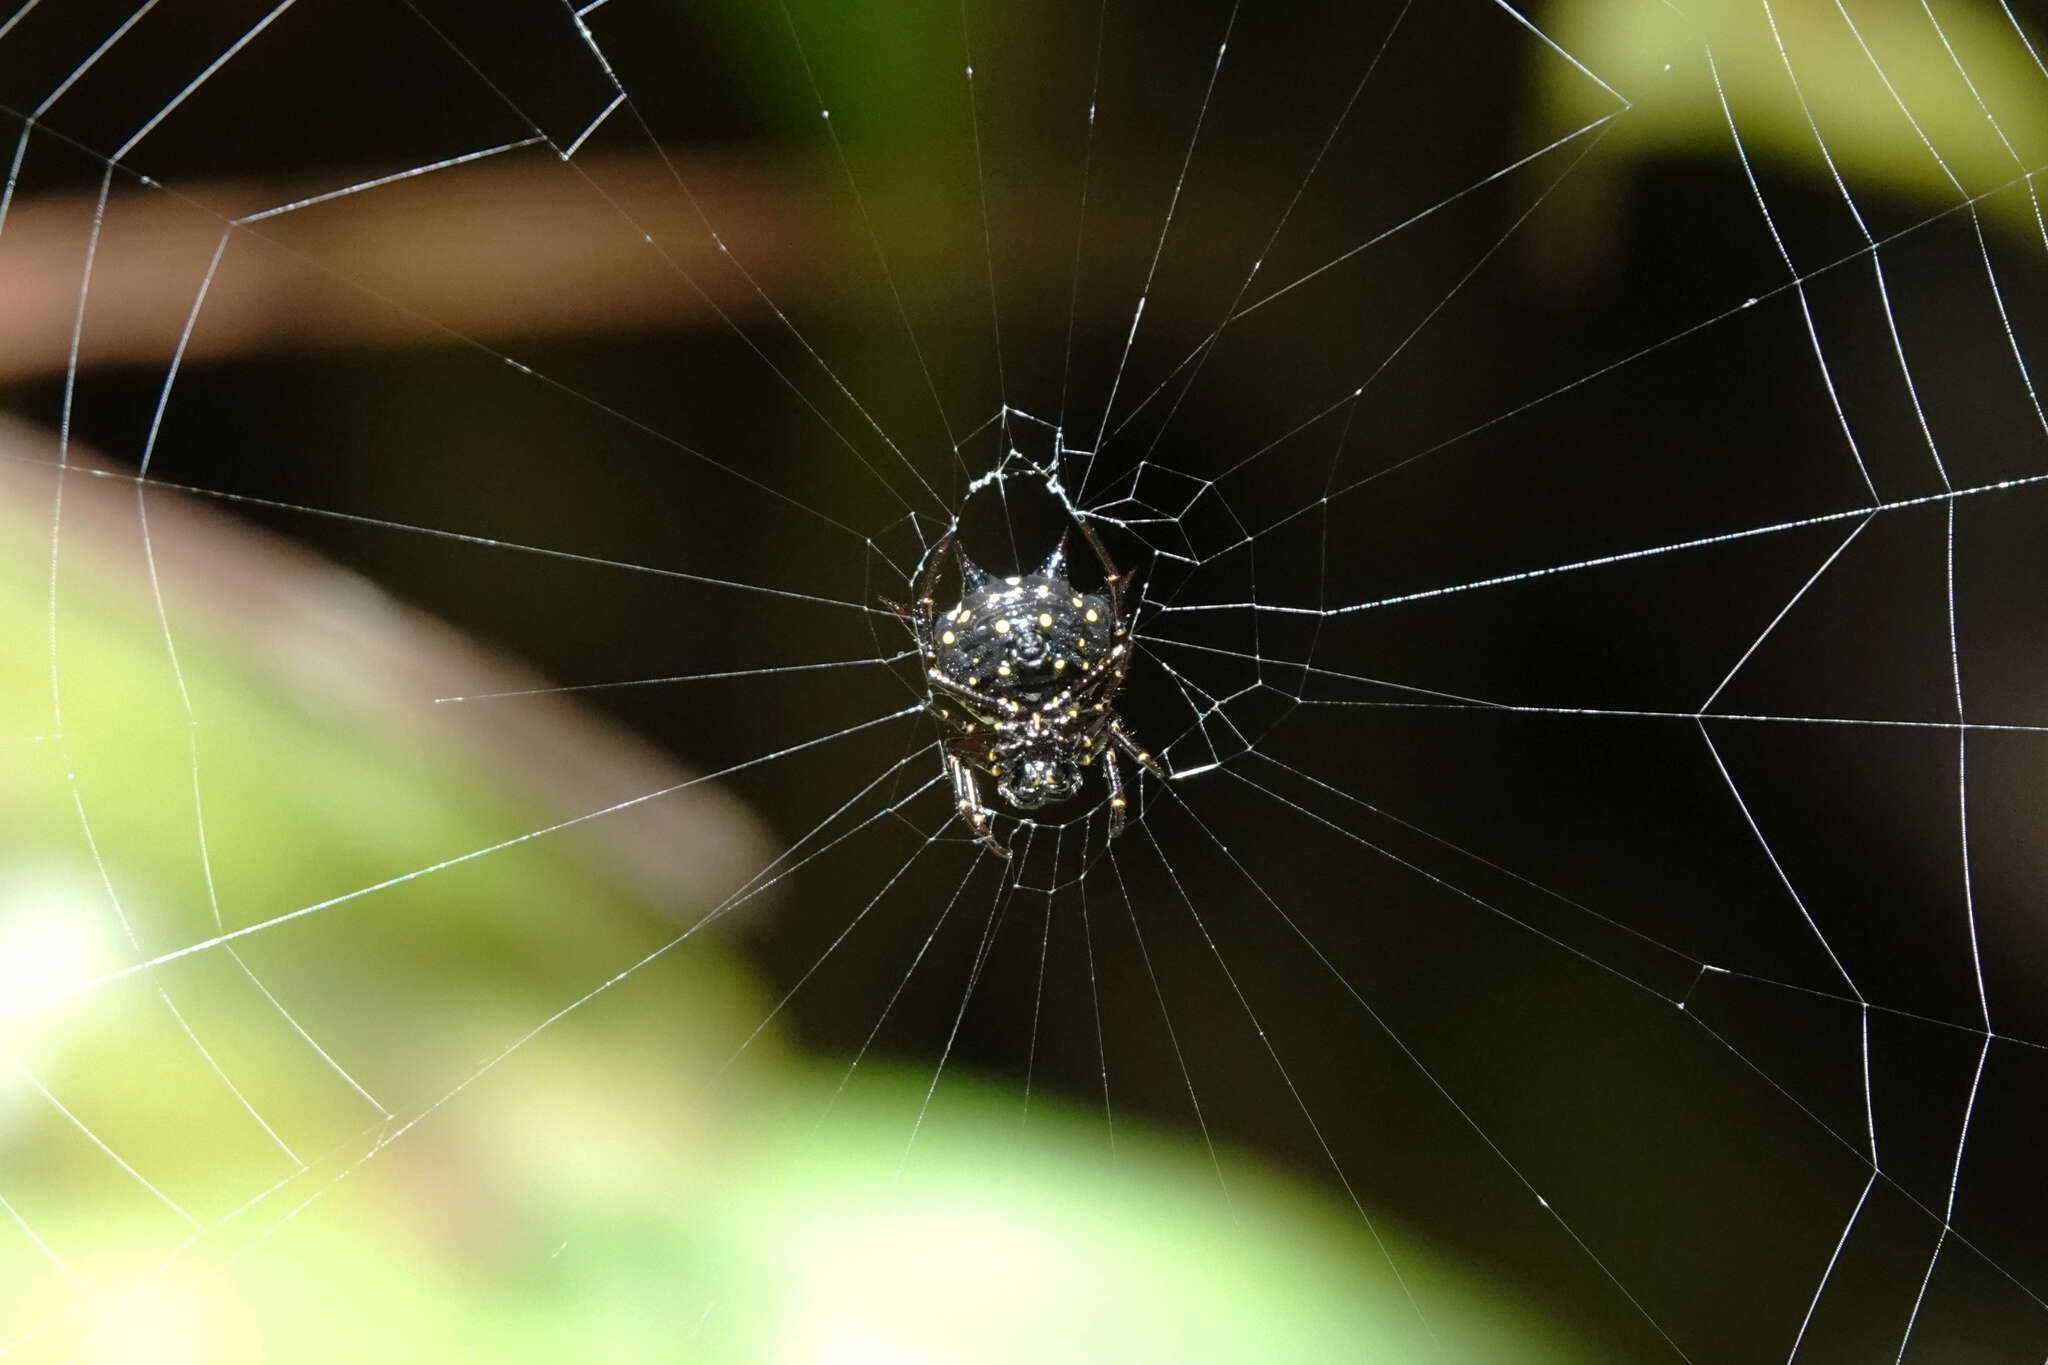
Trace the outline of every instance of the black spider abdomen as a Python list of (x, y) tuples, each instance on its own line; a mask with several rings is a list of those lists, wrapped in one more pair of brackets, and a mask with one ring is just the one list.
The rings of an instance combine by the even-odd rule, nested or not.
[(974, 689), (1030, 707), (1059, 690), (1076, 687), (1098, 668), (1108, 666), (1115, 626), (1107, 597), (1079, 592), (1062, 577), (1038, 574), (990, 580), (937, 619), (936, 667), (952, 679)]

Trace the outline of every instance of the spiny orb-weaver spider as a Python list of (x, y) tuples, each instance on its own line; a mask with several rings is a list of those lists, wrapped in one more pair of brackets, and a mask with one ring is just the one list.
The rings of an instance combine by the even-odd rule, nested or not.
[[(1108, 836), (1115, 839), (1125, 827), (1127, 804), (1117, 753), (1162, 776), (1162, 765), (1127, 734), (1114, 707), (1132, 658), (1123, 596), (1133, 576), (1119, 571), (1093, 528), (1078, 519), (1074, 523), (1102, 566), (1106, 581), (1102, 594), (1083, 593), (1066, 578), (1065, 535), (1036, 573), (999, 579), (976, 566), (950, 534), (935, 546), (914, 584), (915, 602), (908, 606), (889, 603), (911, 628), (931, 692), (930, 708), (939, 719), (957, 811), (985, 847), (1007, 859), (1011, 854), (995, 837), (975, 772), (996, 777), (1000, 794), (1012, 807), (1027, 811), (1072, 798), (1082, 786), (1082, 769), (1102, 757), (1109, 797)], [(940, 615), (933, 595), (949, 547), (958, 561), (962, 596), (956, 607)]]

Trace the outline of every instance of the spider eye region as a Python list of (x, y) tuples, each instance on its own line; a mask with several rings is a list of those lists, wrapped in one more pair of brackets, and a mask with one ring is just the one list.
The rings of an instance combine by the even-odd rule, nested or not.
[(998, 784), (999, 794), (1012, 806), (1021, 809), (1034, 809), (1068, 800), (1078, 792), (1083, 781), (1079, 766), (1062, 752), (1049, 749), (1044, 751), (1024, 754)]

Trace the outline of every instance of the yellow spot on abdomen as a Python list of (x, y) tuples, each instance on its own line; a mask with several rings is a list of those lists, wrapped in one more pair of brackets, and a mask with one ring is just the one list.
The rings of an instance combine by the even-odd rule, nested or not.
[(954, 632), (947, 631), (942, 634), (941, 638), (942, 644), (951, 645), (955, 643), (957, 638)]
[(998, 634), (1007, 633), (1010, 628), (1010, 624), (1008, 620), (1004, 619), (1000, 619), (994, 623), (993, 629)]

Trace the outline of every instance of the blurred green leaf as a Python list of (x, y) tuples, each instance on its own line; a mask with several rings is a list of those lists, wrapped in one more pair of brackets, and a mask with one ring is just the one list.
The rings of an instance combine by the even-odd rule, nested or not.
[[(1985, 211), (2031, 237), (2040, 231), (2028, 185), (1995, 195), (2048, 162), (2048, 79), (2000, 6), (1980, 0), (1946, 0), (1930, 8), (1907, 1), (1839, 7), (1831, 0), (1712, 0), (1681, 6), (1626, 0), (1555, 0), (1538, 15), (1548, 35), (1635, 105), (1606, 132), (1603, 151), (1622, 160), (1660, 155), (1726, 155), (1730, 148), (1723, 94), (1749, 157), (1826, 182), (1830, 157), (1853, 193), (1876, 190), (1948, 207), (1963, 196), (1992, 195)], [(1614, 99), (1562, 58), (1539, 68), (1539, 103), (1552, 119), (1572, 128), (1615, 112)]]

